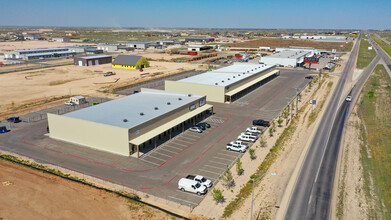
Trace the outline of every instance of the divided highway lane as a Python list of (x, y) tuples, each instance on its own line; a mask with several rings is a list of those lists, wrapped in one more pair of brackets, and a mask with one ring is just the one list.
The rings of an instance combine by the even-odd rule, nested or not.
[[(333, 94), (322, 118), (319, 126), (313, 139), (292, 192), (285, 216), (285, 219), (327, 219), (329, 214), (329, 209), (330, 205), (335, 165), (337, 161), (338, 153), (330, 152), (330, 145), (335, 143), (332, 141), (340, 141), (340, 136), (335, 134), (339, 130), (334, 130), (336, 126), (340, 125), (340, 113), (336, 114), (338, 106), (347, 78), (355, 63), (358, 52), (360, 37), (359, 37), (353, 49), (351, 54)], [(331, 188), (323, 188), (328, 185)], [(326, 171), (324, 167), (328, 168)]]

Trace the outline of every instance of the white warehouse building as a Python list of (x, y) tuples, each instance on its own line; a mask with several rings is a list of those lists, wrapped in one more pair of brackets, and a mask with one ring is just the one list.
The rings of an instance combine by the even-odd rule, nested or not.
[(311, 57), (313, 52), (309, 51), (304, 51), (286, 50), (282, 50), (284, 51), (267, 56), (261, 57), (260, 61), (260, 64), (273, 65), (290, 67), (294, 67), (299, 66), (304, 62), (304, 58), (307, 57)]

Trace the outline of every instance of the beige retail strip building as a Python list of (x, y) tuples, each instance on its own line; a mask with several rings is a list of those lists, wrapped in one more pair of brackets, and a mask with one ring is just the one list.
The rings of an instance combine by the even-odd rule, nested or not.
[(156, 147), (204, 119), (207, 115), (211, 114), (213, 110), (213, 106), (206, 103), (206, 97), (203, 95), (197, 95), (185, 93), (181, 93), (142, 88), (140, 93), (139, 93), (86, 108), (62, 115), (48, 113), (48, 120), (51, 138), (76, 144), (89, 147), (95, 149), (126, 156), (132, 155), (138, 157), (142, 154)]
[(204, 95), (207, 97), (207, 101), (222, 103), (230, 103), (236, 100), (273, 79), (279, 75), (280, 71), (275, 69), (275, 65), (258, 64), (236, 63), (234, 65), (211, 71), (191, 77), (177, 81), (165, 81), (165, 90), (169, 91), (196, 94)]

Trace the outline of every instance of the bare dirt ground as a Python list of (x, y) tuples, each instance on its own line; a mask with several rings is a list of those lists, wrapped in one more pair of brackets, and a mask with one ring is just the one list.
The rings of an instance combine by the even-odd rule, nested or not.
[(78, 45), (82, 45), (79, 43), (68, 43), (70, 42), (64, 43), (57, 42), (41, 41), (37, 41), (33, 40), (31, 41), (24, 41), (4, 42), (0, 42), (0, 51), (5, 52), (3, 51), (16, 50), (34, 49), (39, 48), (45, 48), (60, 47)]
[[(310, 90), (305, 90), (302, 94), (302, 100), (298, 106), (304, 106), (303, 112), (299, 116), (297, 123), (298, 125), (296, 130), (288, 142), (284, 145), (284, 149), (268, 171), (268, 174), (263, 177), (260, 184), (256, 187), (254, 195), (254, 218), (256, 219), (258, 215), (267, 219), (272, 219), (275, 217), (277, 210), (274, 206), (279, 206), (285, 190), (303, 150), (305, 149), (307, 142), (311, 139), (309, 134), (314, 130), (317, 123), (317, 120), (309, 125), (309, 117), (311, 110), (311, 106), (306, 104), (310, 99), (316, 87), (314, 87)], [(277, 126), (275, 134), (271, 137), (267, 134), (263, 135), (267, 143), (265, 148), (260, 148), (258, 142), (252, 147), (256, 149), (256, 160), (251, 160), (248, 152), (243, 156), (241, 160), (243, 164), (244, 174), (240, 176), (236, 175), (235, 164), (231, 169), (235, 182), (235, 186), (231, 189), (227, 189), (223, 184), (222, 180), (214, 187), (225, 191), (223, 193), (225, 199), (225, 203), (216, 204), (210, 192), (196, 209), (192, 212), (196, 215), (200, 215), (208, 218), (217, 219), (221, 218), (225, 208), (235, 197), (238, 193), (241, 187), (250, 179), (250, 175), (254, 173), (278, 138), (284, 130), (286, 121), (284, 120), (282, 128)], [(320, 101), (331, 98), (329, 95), (334, 88), (338, 79), (337, 77), (329, 77), (313, 98)], [(243, 203), (240, 208), (235, 211), (228, 219), (250, 219), (251, 197), (250, 195)], [(326, 87), (329, 81), (333, 82), (332, 89)], [(276, 173), (276, 175), (269, 175), (272, 173)], [(323, 112), (322, 110), (319, 114), (320, 116)]]
[[(110, 93), (112, 89), (122, 86), (138, 82), (193, 69), (199, 69), (200, 65), (185, 63), (175, 63), (151, 61), (151, 67), (146, 69), (142, 72), (135, 70), (116, 68), (112, 68), (110, 64), (106, 64), (97, 66), (83, 67), (71, 65), (34, 70), (9, 73), (0, 75), (0, 86), (3, 90), (0, 94), (0, 112), (5, 112), (20, 105), (47, 99), (54, 96), (75, 95), (94, 96), (92, 95), (105, 96), (107, 95), (98, 91), (99, 89), (108, 88)], [(116, 76), (104, 77), (103, 74), (109, 71), (115, 72)], [(114, 96), (108, 94), (111, 98)]]
[(0, 218), (7, 219), (106, 219), (177, 219), (161, 211), (139, 203), (131, 202), (126, 199), (107, 192), (67, 180), (6, 161), (0, 160), (0, 195)]
[(361, 161), (360, 134), (360, 125), (362, 122), (357, 113), (357, 106), (356, 106), (349, 117), (344, 135), (342, 160), (341, 166), (339, 168), (341, 171), (338, 180), (338, 194), (336, 212), (336, 216), (333, 218), (340, 219), (367, 219), (368, 215), (368, 204), (365, 196), (364, 185), (363, 169)]

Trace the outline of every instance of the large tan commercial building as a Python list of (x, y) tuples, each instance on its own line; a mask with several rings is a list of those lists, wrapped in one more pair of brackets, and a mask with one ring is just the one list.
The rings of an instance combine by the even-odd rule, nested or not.
[(280, 70), (274, 70), (275, 65), (234, 63), (234, 65), (201, 74), (177, 81), (165, 81), (165, 90), (170, 91), (187, 93), (205, 95), (208, 101), (222, 103), (230, 103), (236, 100), (274, 78), (279, 75)]
[(202, 95), (196, 95), (185, 93), (169, 92), (160, 90), (148, 89), (143, 88), (139, 93), (69, 113), (62, 115), (52, 114), (48, 113), (48, 120), (50, 131), (50, 137), (56, 139), (92, 148), (126, 156), (133, 155), (139, 157), (142, 152), (155, 147), (182, 132), (187, 128), (204, 119), (209, 110), (213, 110), (213, 106), (206, 104), (206, 97)]

